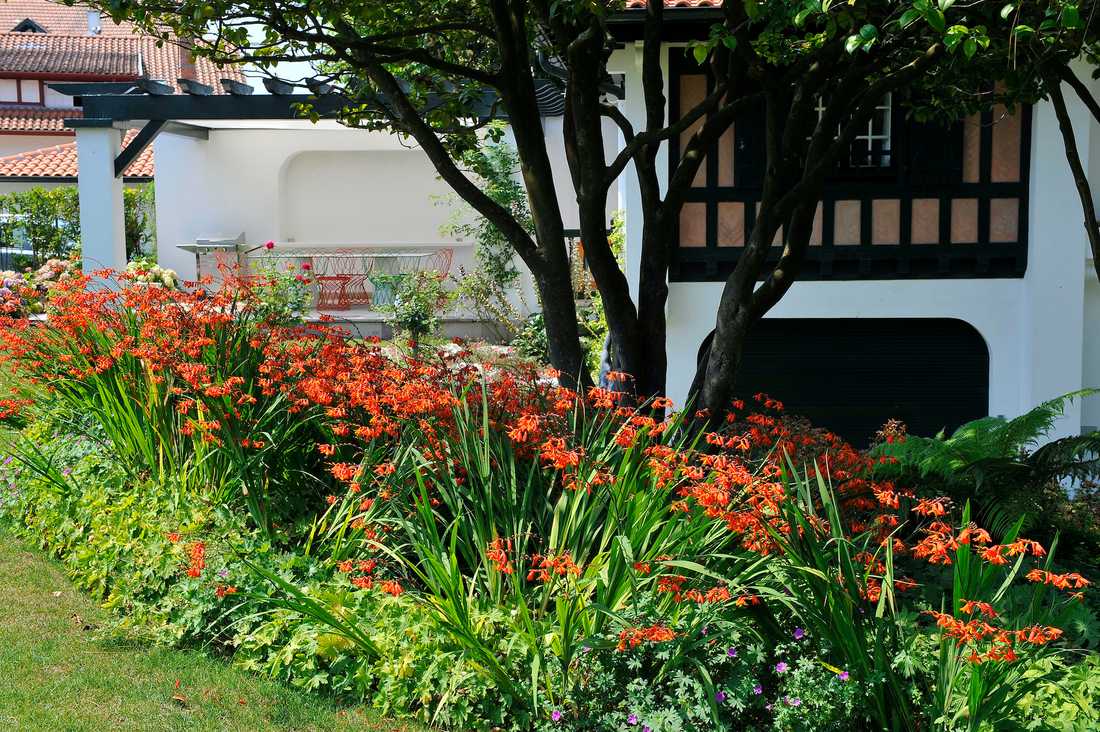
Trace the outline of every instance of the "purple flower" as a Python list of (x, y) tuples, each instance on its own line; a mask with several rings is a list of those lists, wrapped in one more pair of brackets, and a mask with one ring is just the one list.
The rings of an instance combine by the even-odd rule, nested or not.
[(708, 634), (708, 626), (703, 626), (701, 630), (701, 634), (705, 636)]
[(761, 696), (763, 692), (763, 688), (761, 684), (758, 683), (754, 685), (753, 690), (754, 695)]
[(63, 476), (67, 477), (72, 474), (72, 469), (67, 467), (60, 472)]
[(228, 578), (229, 574), (228, 570), (226, 568), (222, 568), (217, 573), (219, 577), (224, 580)]
[(642, 732), (652, 732), (651, 728), (649, 726), (645, 725), (643, 725), (643, 727)]
[(796, 627), (793, 632), (793, 636), (795, 640), (802, 640), (805, 635), (805, 631), (800, 627)]
[(849, 672), (845, 671), (841, 671), (837, 676), (841, 681), (846, 682), (850, 679)]
[(789, 667), (785, 662), (779, 661), (775, 666), (775, 671), (780, 674), (782, 674), (788, 671)]
[(790, 706), (795, 707), (799, 707), (802, 703), (800, 697), (785, 697), (785, 702)]
[(551, 719), (556, 722), (560, 721), (562, 717), (562, 712), (559, 710), (553, 710), (551, 714)]
[(632, 713), (627, 718), (628, 724), (632, 726), (638, 724), (638, 718), (636, 714)]
[(737, 656), (737, 649), (734, 647), (730, 647), (727, 651), (727, 656), (732, 658)]
[(715, 695), (715, 699), (717, 703), (722, 704), (726, 699), (726, 694), (722, 691), (718, 691)]

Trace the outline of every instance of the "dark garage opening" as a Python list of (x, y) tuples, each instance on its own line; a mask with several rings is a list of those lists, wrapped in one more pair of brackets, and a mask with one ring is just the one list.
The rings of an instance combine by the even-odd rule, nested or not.
[(804, 415), (816, 425), (830, 429), (861, 448), (869, 444), (878, 429), (891, 417), (903, 420), (912, 434), (931, 436), (945, 428), (949, 433), (962, 424), (988, 414), (989, 354), (983, 338), (970, 324), (952, 319), (771, 319), (761, 321), (749, 338), (737, 380), (737, 393), (745, 398), (762, 391), (784, 402), (789, 413)]

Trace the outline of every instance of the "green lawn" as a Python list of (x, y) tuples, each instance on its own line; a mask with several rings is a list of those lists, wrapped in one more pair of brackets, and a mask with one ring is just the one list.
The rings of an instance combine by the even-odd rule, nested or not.
[(0, 730), (364, 730), (407, 730), (413, 728), (381, 720), (362, 709), (341, 710), (321, 699), (248, 674), (200, 653), (153, 648), (100, 638), (94, 628), (105, 615), (90, 599), (75, 589), (55, 564), (0, 529)]

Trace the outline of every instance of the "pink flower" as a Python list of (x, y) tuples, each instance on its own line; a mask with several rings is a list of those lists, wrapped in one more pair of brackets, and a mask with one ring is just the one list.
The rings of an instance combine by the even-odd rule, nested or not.
[(264, 245), (265, 248), (269, 250), (273, 249), (275, 246), (275, 242), (272, 240), (268, 240)]
[(551, 712), (551, 717), (554, 722), (560, 721), (562, 717), (562, 712), (559, 710), (555, 710)]
[(782, 674), (786, 672), (789, 668), (788, 664), (781, 661), (775, 665), (775, 669), (777, 673)]

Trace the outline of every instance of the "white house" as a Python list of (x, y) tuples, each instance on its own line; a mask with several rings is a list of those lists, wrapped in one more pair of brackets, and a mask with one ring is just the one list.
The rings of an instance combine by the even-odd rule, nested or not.
[[(820, 423), (861, 439), (888, 417), (899, 416), (924, 433), (986, 414), (1016, 415), (1049, 398), (1100, 383), (1100, 294), (1056, 120), (1048, 105), (976, 117), (945, 131), (910, 126), (885, 102), (876, 122), (860, 140), (861, 170), (830, 185), (819, 210), (813, 248), (800, 280), (758, 329), (740, 379), (743, 392), (769, 389)], [(449, 194), (421, 152), (394, 136), (296, 120), (289, 109), (307, 95), (284, 88), (262, 97), (227, 84), (231, 94), (213, 98), (202, 94), (83, 96), (85, 121), (74, 122), (79, 146), (82, 227), (89, 266), (121, 264), (121, 180), (115, 176), (122, 129), (161, 120), (136, 136), (143, 145), (155, 137), (158, 235), (162, 263), (192, 278), (216, 249), (211, 240), (277, 241), (278, 250), (343, 252), (363, 248), (415, 254), (453, 248), (456, 263), (470, 261), (470, 243), (441, 240), (439, 229), (452, 212), (438, 202)], [(748, 117), (739, 119), (714, 154), (684, 210), (671, 275), (668, 315), (669, 395), (682, 402), (694, 372), (697, 348), (713, 326), (719, 295), (754, 217), (755, 123)], [(625, 211), (628, 278), (637, 287), (641, 200), (629, 170), (609, 208)], [(625, 75), (624, 113), (641, 126), (640, 47), (628, 43), (611, 59), (612, 71)], [(702, 89), (698, 66), (678, 62), (679, 52), (670, 45), (665, 68), (672, 115)], [(1100, 189), (1100, 128), (1070, 94), (1066, 95), (1095, 191)], [(1068, 435), (1100, 425), (1100, 399), (1073, 403), (1057, 427)], [(565, 205), (574, 200), (560, 150), (555, 184)], [(548, 140), (560, 141), (560, 120), (548, 115), (544, 123)], [(363, 272), (335, 273), (339, 288)], [(675, 147), (660, 162), (666, 170)]]

